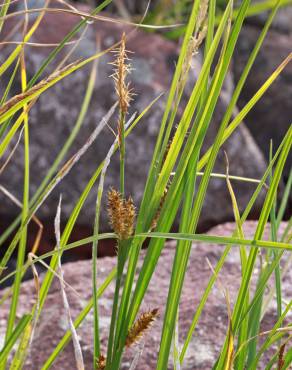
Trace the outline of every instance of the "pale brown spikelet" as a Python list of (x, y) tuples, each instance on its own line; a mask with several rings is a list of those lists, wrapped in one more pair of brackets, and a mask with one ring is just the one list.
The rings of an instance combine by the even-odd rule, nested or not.
[(206, 24), (208, 13), (209, 0), (203, 0), (201, 2), (197, 19), (195, 34), (197, 34), (202, 31), (202, 30)]
[(198, 52), (198, 50), (205, 38), (207, 34), (207, 23), (204, 23), (200, 31), (195, 37), (194, 40), (194, 49), (193, 54), (197, 54)]
[(192, 59), (198, 52), (199, 48), (204, 40), (206, 36), (207, 32), (207, 28), (208, 10), (209, 0), (202, 0), (199, 10), (197, 20), (196, 27), (194, 35), (190, 40), (188, 46), (186, 56), (183, 64), (183, 68), (182, 79), (186, 75), (191, 65)]
[(135, 215), (136, 217), (135, 207), (133, 201), (131, 197), (130, 197), (126, 200), (124, 200), (124, 229), (126, 233), (126, 236), (130, 237), (133, 233), (134, 229)]
[(153, 323), (158, 316), (159, 312), (158, 308), (153, 309), (153, 310), (142, 313), (138, 318), (129, 331), (126, 340), (126, 346), (129, 347), (133, 345), (139, 341), (143, 336), (147, 330), (151, 327)]
[(118, 235), (119, 235), (122, 229), (123, 204), (120, 193), (114, 189), (112, 187), (108, 193), (108, 214), (110, 223), (113, 229), (116, 233)]
[(100, 354), (97, 360), (97, 370), (104, 370), (106, 366), (106, 357), (101, 354)]
[(110, 223), (114, 231), (117, 235), (120, 240), (125, 240), (129, 238), (133, 233), (136, 213), (134, 204), (132, 198), (130, 197), (127, 199), (123, 199), (120, 193), (112, 187), (108, 193), (108, 212)]
[(125, 115), (127, 113), (130, 101), (132, 100), (132, 91), (130, 88), (130, 83), (126, 81), (127, 75), (131, 72), (132, 68), (131, 67), (130, 60), (128, 57), (128, 52), (126, 49), (126, 37), (125, 33), (123, 33), (120, 45), (118, 49), (114, 51), (116, 56), (115, 61), (111, 63), (114, 67), (114, 73), (112, 74), (115, 84), (115, 89), (118, 96), (119, 100), (120, 111)]
[(209, 0), (203, 0), (200, 5), (197, 21), (195, 33), (192, 41), (193, 45), (192, 44), (193, 51), (193, 55), (197, 54), (199, 48), (206, 36), (207, 32), (207, 26), (208, 12)]

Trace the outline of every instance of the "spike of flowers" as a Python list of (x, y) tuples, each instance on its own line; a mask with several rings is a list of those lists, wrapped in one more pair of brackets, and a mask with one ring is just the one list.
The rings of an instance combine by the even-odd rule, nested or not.
[(100, 354), (97, 360), (97, 370), (104, 370), (106, 366), (106, 357), (101, 354)]
[(209, 4), (209, 0), (203, 0), (200, 5), (199, 11), (197, 19), (196, 27), (194, 35), (191, 38), (189, 42), (187, 51), (182, 70), (181, 80), (179, 84), (180, 89), (185, 82), (185, 79), (191, 65), (193, 57), (198, 54), (198, 51), (207, 34), (208, 9)]
[(115, 51), (116, 57), (115, 61), (111, 63), (114, 67), (114, 72), (112, 75), (115, 85), (115, 89), (119, 99), (119, 106), (118, 135), (118, 141), (120, 153), (120, 192), (124, 197), (125, 189), (125, 154), (126, 150), (125, 145), (125, 122), (130, 102), (133, 94), (130, 88), (130, 83), (126, 81), (127, 76), (131, 71), (131, 67), (130, 60), (127, 55), (126, 44), (126, 36), (124, 32), (121, 40), (120, 47)]
[(120, 193), (112, 187), (108, 193), (108, 212), (110, 223), (114, 231), (117, 235), (120, 240), (125, 240), (129, 238), (133, 234), (135, 218), (136, 213), (135, 212), (135, 207), (132, 198), (130, 197), (127, 199), (123, 199)]
[(158, 308), (153, 309), (153, 310), (142, 313), (133, 325), (129, 331), (126, 340), (126, 346), (129, 347), (135, 344), (143, 337), (145, 333), (152, 325), (155, 320), (158, 316), (159, 312)]
[[(132, 90), (130, 87), (130, 83), (126, 81), (127, 76), (132, 70), (129, 57), (128, 56), (128, 52), (126, 49), (126, 37), (125, 33), (123, 33), (121, 41), (120, 47), (114, 51), (116, 57), (115, 61), (111, 63), (114, 67), (114, 72), (112, 75), (115, 85), (115, 89), (119, 99), (119, 105), (120, 109), (121, 117), (125, 117), (128, 111), (129, 105), (133, 95)], [(119, 138), (120, 138), (122, 119), (120, 119), (119, 125), (118, 130), (119, 128)]]

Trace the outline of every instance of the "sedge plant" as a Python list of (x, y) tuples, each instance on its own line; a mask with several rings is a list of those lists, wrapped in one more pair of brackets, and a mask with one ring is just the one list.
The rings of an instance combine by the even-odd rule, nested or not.
[[(0, 370), (24, 368), (30, 348), (34, 342), (34, 331), (47, 299), (54, 278), (60, 279), (65, 307), (68, 317), (68, 329), (40, 368), (49, 370), (71, 339), (79, 355), (75, 367), (114, 370), (122, 368), (124, 353), (143, 339), (159, 317), (163, 322), (158, 353), (154, 367), (159, 370), (184, 368), (184, 360), (209, 296), (230, 251), (238, 246), (241, 274), (238, 293), (233, 307), (228, 306), (229, 323), (218, 359), (213, 365), (213, 369), (256, 369), (263, 365), (268, 368), (288, 369), (292, 362), (292, 354), (288, 344), (291, 339), (291, 323), (286, 323), (292, 302), (283, 299), (282, 280), (289, 269), (290, 257), (282, 271), (282, 255), (292, 253), (291, 237), (292, 223), (290, 218), (282, 236), (279, 230), (288, 202), (292, 179), (290, 175), (280, 203), (277, 199), (285, 165), (292, 146), (292, 127), (289, 127), (278, 148), (271, 147), (270, 160), (262, 179), (255, 179), (229, 174), (228, 161), (226, 173), (218, 174), (214, 172), (214, 166), (223, 144), (234, 132), (292, 59), (291, 53), (287, 56), (240, 111), (236, 109), (238, 99), (279, 8), (289, 2), (280, 0), (267, 1), (262, 5), (270, 12), (227, 106), (210, 148), (204, 154), (202, 150), (245, 18), (258, 11), (259, 6), (245, 0), (235, 9), (233, 1), (195, 0), (187, 7), (188, 23), (178, 31), (182, 38), (180, 52), (166, 99), (157, 137), (140, 206), (133, 204), (132, 195), (125, 190), (127, 138), (147, 114), (151, 114), (160, 96), (150, 102), (139, 115), (128, 116), (131, 101), (135, 99), (130, 82), (131, 65), (126, 40), (132, 35), (123, 33), (120, 41), (105, 50), (98, 50), (90, 57), (67, 64), (66, 56), (63, 65), (48, 75), (46, 70), (63, 49), (82, 29), (99, 20), (99, 12), (111, 2), (106, 0), (89, 14), (70, 8), (81, 20), (50, 53), (34, 76), (29, 81), (26, 66), (26, 47), (51, 5), (47, 0), (32, 24), (27, 21), (27, 11), (23, 11), (23, 43), (17, 45), (0, 67), (0, 77), (11, 70), (7, 85), (1, 95), (0, 118), (0, 160), (8, 155), (9, 161), (0, 171), (13, 164), (13, 151), (9, 157), (10, 143), (24, 141), (24, 179), (22, 200), (15, 201), (21, 208), (21, 213), (0, 236), (1, 247), (12, 236), (0, 262), (0, 284), (13, 277), (13, 285), (1, 298), (0, 304), (8, 300), (11, 308), (7, 318), (5, 340), (0, 352)], [(44, 92), (90, 62), (92, 67), (82, 105), (73, 130), (35, 193), (30, 198), (30, 111)], [(75, 205), (62, 233), (59, 227), (61, 203), (58, 208), (56, 226), (56, 249), (42, 255), (38, 255), (39, 237), (32, 252), (27, 254), (27, 226), (36, 219), (35, 214), (50, 194), (82, 158), (84, 154), (111, 120), (116, 120), (115, 139), (89, 180)], [(226, 245), (223, 252), (197, 305), (193, 309), (192, 321), (185, 338), (180, 337), (179, 307), (193, 241)], [(61, 266), (61, 255), (88, 243), (92, 244), (92, 297), (76, 318), (71, 320)], [(114, 52), (113, 75), (115, 86), (116, 102), (97, 125), (84, 145), (70, 158), (66, 157), (82, 126), (91, 102), (99, 59), (109, 52)], [(229, 236), (198, 234), (197, 229), (210, 181), (214, 177), (226, 182), (234, 214), (234, 232)], [(167, 300), (163, 314), (159, 307), (150, 307), (148, 311), (140, 311), (143, 300), (167, 239), (176, 240), (176, 249), (171, 271)], [(92, 236), (69, 244), (69, 238), (90, 192), (96, 190), (96, 212)], [(115, 238), (117, 246), (116, 266), (101, 285), (97, 284), (98, 264), (97, 257), (99, 240)], [(112, 281), (115, 286), (106, 350), (101, 346), (99, 300)], [(92, 309), (94, 315), (92, 353), (92, 364), (84, 364), (76, 332)], [(33, 271), (37, 295), (35, 303), (29, 312), (19, 318), (17, 314), (20, 302), (19, 298), (25, 271), (30, 267)], [(266, 192), (253, 239), (246, 239), (243, 227), (261, 192)], [(119, 189), (104, 189), (104, 182), (113, 154), (119, 151)], [(236, 181), (251, 182), (254, 192), (244, 210), (240, 212), (235, 195)], [(202, 55), (202, 67), (185, 105), (182, 101), (192, 69), (192, 61), (200, 51)], [(276, 301), (276, 324), (267, 332), (261, 333), (261, 323), (268, 306)], [(99, 223), (103, 192), (106, 198), (111, 233), (100, 232)], [(0, 8), (0, 33), (13, 13), (8, 12), (12, 1), (6, 0)], [(264, 253), (266, 261), (261, 266), (255, 289), (251, 289), (251, 282), (258, 262)], [(18, 254), (16, 270), (3, 277), (3, 273), (14, 253)], [(21, 93), (10, 98), (11, 87), (19, 73), (21, 77)], [(38, 262), (49, 268), (41, 278), (34, 267)], [(263, 240), (263, 234), (269, 220), (271, 227), (270, 240)], [(263, 363), (263, 353), (274, 351), (268, 363)], [(146, 253), (140, 253), (145, 240), (149, 241)], [(179, 224), (178, 233), (171, 232), (175, 221)], [(148, 25), (132, 23), (133, 27), (152, 27)], [(60, 7), (52, 11), (63, 12)], [(137, 269), (139, 260), (143, 264)]]

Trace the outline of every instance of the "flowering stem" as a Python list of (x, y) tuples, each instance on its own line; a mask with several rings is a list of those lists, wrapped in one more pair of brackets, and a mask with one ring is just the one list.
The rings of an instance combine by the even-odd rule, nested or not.
[[(110, 331), (108, 343), (107, 356), (107, 369), (111, 363), (113, 351), (114, 336), (116, 321), (118, 307), (119, 295), (123, 270), (125, 263), (127, 254), (126, 252), (127, 250), (122, 240), (119, 240), (118, 245), (118, 256), (117, 275), (115, 289), (113, 305), (111, 318)], [(125, 136), (124, 132), (125, 120), (125, 114), (121, 109), (120, 116), (118, 132), (119, 136), (120, 160), (120, 193), (122, 198), (126, 197), (125, 196)]]
[(124, 198), (125, 196), (125, 129), (124, 131), (125, 123), (125, 114), (122, 110), (120, 113), (119, 131), (119, 135), (120, 155), (120, 192), (122, 197)]
[[(107, 362), (106, 369), (110, 369), (113, 352), (114, 335), (115, 331), (117, 312), (118, 308), (119, 294), (121, 283), (122, 274), (126, 259), (127, 254), (126, 252), (127, 250), (122, 240), (118, 240), (118, 256), (117, 273), (115, 289), (113, 305), (111, 318), (110, 329), (107, 351)], [(120, 114), (118, 130), (119, 139), (120, 159), (120, 193), (122, 198), (126, 197), (125, 196), (125, 134), (124, 130), (125, 124), (125, 113), (120, 109)]]
[(113, 352), (113, 348), (115, 328), (117, 313), (119, 297), (119, 293), (121, 284), (122, 275), (124, 267), (127, 257), (127, 248), (124, 241), (120, 240), (118, 248), (118, 256), (117, 273), (115, 289), (113, 304), (111, 319), (110, 328), (107, 351), (107, 361), (106, 370), (111, 370), (111, 365)]

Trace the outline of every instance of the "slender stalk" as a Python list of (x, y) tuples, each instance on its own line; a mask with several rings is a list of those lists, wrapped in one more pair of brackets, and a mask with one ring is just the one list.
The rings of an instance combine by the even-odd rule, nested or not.
[(123, 198), (125, 197), (125, 150), (125, 116), (124, 112), (120, 112), (120, 160), (120, 192)]
[[(98, 303), (98, 299), (97, 276), (97, 266), (98, 244), (98, 240), (93, 242), (92, 251), (92, 279), (93, 301), (94, 323), (93, 334), (94, 332), (94, 341), (93, 364), (93, 369), (95, 370), (97, 367), (97, 360), (100, 354), (100, 347), (99, 328), (99, 324)], [(94, 225), (94, 235), (98, 235), (99, 229), (98, 225), (99, 217), (99, 213), (96, 212), (96, 221)]]
[[(22, 270), (25, 258), (27, 237), (27, 225), (25, 225), (29, 210), (29, 181), (30, 177), (29, 152), (29, 135), (28, 116), (26, 113), (24, 116), (24, 174), (23, 197), (22, 220), (23, 229), (22, 230), (19, 242), (18, 254), (17, 259), (17, 271), (14, 282), (12, 299), (11, 301), (10, 310), (5, 340), (7, 340), (12, 333), (14, 327), (17, 311), (20, 289), (21, 282), (22, 278)], [(22, 90), (23, 92), (26, 88), (27, 81), (24, 54), (24, 52), (22, 49), (21, 58), (21, 75)], [(23, 109), (26, 110), (27, 106), (25, 105)], [(1, 366), (5, 367), (5, 362)], [(25, 28), (24, 31), (25, 34)]]
[[(116, 58), (113, 64), (115, 68), (114, 73), (112, 76), (115, 83), (115, 89), (119, 99), (119, 109), (120, 107), (118, 126), (118, 139), (120, 158), (120, 197), (123, 203), (125, 198), (125, 154), (126, 150), (125, 141), (125, 122), (130, 102), (132, 99), (132, 94), (126, 79), (131, 70), (131, 66), (127, 55), (126, 46), (126, 35), (123, 33), (120, 46), (116, 51)], [(110, 370), (112, 365), (111, 364), (113, 353), (113, 347), (116, 329), (116, 323), (119, 301), (119, 296), (123, 271), (128, 254), (128, 243), (126, 239), (120, 235), (118, 236), (117, 263), (117, 274), (115, 290), (112, 311), (110, 328), (107, 352), (106, 369)], [(120, 219), (117, 224), (124, 222)]]
[[(276, 290), (277, 306), (277, 310), (278, 318), (281, 317), (282, 313), (282, 306), (281, 308), (282, 303), (281, 282), (281, 273), (279, 264), (278, 263), (275, 269), (275, 278)], [(276, 215), (277, 204), (277, 200), (275, 196), (275, 200), (272, 207), (270, 215), (271, 229), (271, 240), (275, 242), (277, 242), (278, 238), (278, 225)], [(273, 144), (271, 140), (270, 151), (270, 162), (273, 154)], [(278, 255), (278, 251), (273, 251), (274, 260), (275, 259), (276, 259)], [(271, 174), (271, 182), (272, 180), (272, 172)]]
[[(111, 362), (113, 353), (113, 347), (115, 331), (116, 321), (118, 309), (119, 295), (120, 290), (123, 271), (127, 256), (126, 249), (127, 248), (126, 243), (119, 240), (118, 243), (118, 250), (117, 273), (116, 284), (115, 288), (113, 304), (111, 319), (110, 330), (108, 342), (107, 355), (107, 369), (110, 370), (109, 366)], [(123, 199), (125, 196), (125, 128), (125, 114), (122, 110), (120, 113), (119, 130), (119, 137), (120, 159), (120, 192)]]
[(119, 294), (120, 290), (123, 271), (125, 264), (127, 256), (127, 247), (124, 242), (120, 241), (119, 243), (119, 247), (117, 267), (117, 272), (115, 290), (114, 295), (112, 312), (111, 317), (110, 329), (108, 342), (107, 355), (107, 361), (106, 370), (111, 370), (111, 364), (113, 357), (113, 346), (115, 333), (115, 329), (118, 309), (119, 298)]

